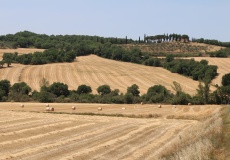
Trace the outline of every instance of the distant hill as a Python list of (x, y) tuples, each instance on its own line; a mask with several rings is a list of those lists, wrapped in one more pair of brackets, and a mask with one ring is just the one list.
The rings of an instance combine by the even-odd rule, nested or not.
[(163, 42), (161, 43), (155, 43), (137, 44), (125, 44), (121, 45), (123, 48), (128, 49), (130, 50), (134, 48), (138, 48), (141, 49), (142, 52), (146, 52), (158, 54), (160, 55), (170, 53), (174, 54), (179, 53), (190, 54), (194, 54), (194, 56), (200, 56), (203, 55), (204, 57), (206, 52), (211, 52), (218, 51), (223, 48), (226, 48), (219, 46), (206, 44), (202, 43), (192, 42), (187, 43), (179, 42)]

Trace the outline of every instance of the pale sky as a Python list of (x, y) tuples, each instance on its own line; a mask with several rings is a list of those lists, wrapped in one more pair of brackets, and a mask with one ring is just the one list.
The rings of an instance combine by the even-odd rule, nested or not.
[(229, 18), (230, 12), (230, 0), (0, 0), (0, 35), (13, 34), (17, 32), (26, 30), (40, 34), (57, 35), (61, 34), (92, 35), (107, 37), (115, 37), (124, 38), (126, 35), (129, 38), (138, 39), (139, 35), (143, 38), (143, 34), (152, 35), (168, 33), (187, 34), (191, 37), (197, 38), (214, 39), (226, 42), (230, 42), (230, 22)]

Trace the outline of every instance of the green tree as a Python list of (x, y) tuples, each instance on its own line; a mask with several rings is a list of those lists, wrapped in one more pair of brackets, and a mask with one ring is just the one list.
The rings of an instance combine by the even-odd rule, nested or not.
[(49, 92), (45, 91), (43, 91), (39, 92), (33, 93), (33, 99), (40, 101), (38, 102), (44, 102), (42, 103), (47, 102), (54, 102), (54, 99), (57, 97), (55, 95)]
[(20, 94), (21, 94), (24, 95), (22, 94), (28, 95), (31, 91), (30, 85), (29, 87), (25, 82), (19, 82), (21, 83), (16, 83), (12, 86), (10, 90), (13, 92)]
[(167, 55), (166, 56), (166, 62), (172, 62), (174, 59), (174, 55), (170, 54), (169, 54)]
[(76, 92), (79, 94), (87, 94), (92, 92), (92, 90), (90, 86), (85, 85), (82, 85), (78, 86), (78, 88)]
[(48, 89), (50, 93), (52, 93), (57, 96), (58, 96), (58, 97), (62, 95), (65, 96), (69, 95), (68, 85), (67, 85), (63, 83), (57, 82), (55, 82), (51, 85), (50, 85)]
[(230, 85), (230, 73), (226, 74), (222, 77), (222, 84), (223, 86), (227, 86)]
[(13, 100), (19, 102), (25, 102), (30, 100), (30, 98), (29, 93), (31, 92), (31, 88), (24, 82), (19, 82), (21, 83), (16, 83), (10, 88), (9, 97), (8, 95), (9, 100)]
[(180, 84), (178, 82), (174, 81), (173, 84), (173, 86), (171, 86), (172, 88), (176, 93), (176, 95), (178, 95), (182, 93), (182, 88)]
[(109, 85), (102, 85), (97, 88), (97, 92), (101, 95), (105, 95), (111, 93), (111, 89)]
[(130, 104), (132, 104), (134, 100), (134, 98), (133, 94), (129, 93), (127, 93), (124, 95), (124, 99), (125, 103)]
[(170, 94), (169, 92), (164, 86), (160, 85), (155, 85), (151, 87), (150, 87), (147, 92), (146, 97), (145, 96), (146, 101), (148, 101), (152, 103), (156, 103), (166, 101), (170, 98)]
[(134, 96), (139, 96), (139, 92), (140, 93), (138, 85), (134, 84), (132, 86), (127, 88), (127, 93), (129, 93), (133, 95)]
[(0, 89), (5, 93), (1, 96), (8, 96), (10, 89), (11, 85), (9, 81), (7, 80), (1, 80), (0, 83)]

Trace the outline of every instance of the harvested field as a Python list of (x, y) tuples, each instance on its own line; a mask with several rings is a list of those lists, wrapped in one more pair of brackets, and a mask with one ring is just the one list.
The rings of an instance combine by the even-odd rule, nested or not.
[(201, 61), (202, 59), (206, 59), (209, 63), (210, 65), (214, 65), (218, 66), (218, 70), (217, 71), (219, 75), (212, 81), (212, 84), (216, 85), (215, 84), (221, 85), (222, 77), (225, 74), (230, 73), (230, 58), (221, 58), (205, 57), (192, 57), (197, 61)]
[(96, 93), (96, 89), (101, 85), (107, 84), (113, 89), (119, 89), (121, 93), (126, 93), (128, 87), (134, 84), (137, 84), (141, 93), (142, 94), (146, 93), (149, 87), (156, 85), (164, 85), (167, 89), (172, 90), (173, 81), (176, 81), (181, 84), (183, 90), (188, 93), (192, 95), (196, 93), (196, 89), (198, 85), (198, 82), (184, 76), (178, 74), (172, 73), (165, 69), (158, 67), (153, 67), (130, 63), (116, 61), (103, 58), (93, 55), (77, 57), (77, 61), (72, 63), (60, 63), (41, 65), (30, 65), (12, 64), (12, 67), (8, 68), (4, 68), (0, 69), (0, 79), (8, 79), (12, 84), (21, 81), (25, 82), (35, 90), (39, 90), (43, 77), (51, 83), (56, 82), (61, 82), (69, 85), (69, 89), (77, 89), (78, 86), (84, 84), (88, 85), (92, 87), (93, 93)]
[[(45, 104), (37, 103), (24, 103), (24, 108), (20, 108), (20, 103), (0, 103), (0, 159), (9, 159), (13, 160), (22, 159), (31, 159), (35, 160), (46, 159), (52, 160), (61, 159), (130, 159), (157, 159), (167, 150), (174, 147), (175, 142), (180, 142), (181, 137), (185, 139), (186, 132), (190, 132), (204, 122), (193, 120), (185, 116), (191, 114), (195, 117), (202, 117), (207, 119), (218, 113), (222, 107), (216, 106), (176, 106), (176, 109), (171, 106), (163, 105), (161, 109), (157, 108), (157, 105), (114, 105), (92, 104), (49, 104), (54, 107), (56, 112), (74, 112), (83, 113), (87, 112), (98, 113), (97, 108), (102, 106), (103, 110), (99, 113), (108, 114), (115, 114), (113, 113), (141, 115), (142, 114), (160, 114), (162, 117), (154, 118), (137, 118), (117, 117), (95, 116), (61, 114), (41, 113), (45, 111)], [(180, 119), (168, 119), (167, 115), (185, 115)], [(72, 111), (70, 107), (76, 105), (76, 110)], [(127, 110), (121, 110), (124, 106)], [(37, 111), (31, 112), (28, 111)]]

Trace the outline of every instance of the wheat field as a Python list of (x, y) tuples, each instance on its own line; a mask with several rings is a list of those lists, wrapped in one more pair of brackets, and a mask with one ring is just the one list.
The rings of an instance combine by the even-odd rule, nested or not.
[[(176, 144), (179, 148), (179, 144), (182, 136), (184, 144), (188, 140), (186, 136), (193, 131), (193, 138), (189, 138), (189, 142), (196, 140), (195, 131), (201, 133), (200, 127), (198, 131), (197, 126), (202, 125), (204, 131), (206, 131), (202, 122), (196, 119), (207, 119), (218, 113), (222, 107), (218, 106), (178, 106), (174, 107), (169, 105), (163, 106), (159, 108), (155, 105), (115, 105), (93, 104), (49, 104), (56, 109), (54, 112), (71, 113), (88, 113), (107, 114), (118, 113), (126, 115), (130, 114), (135, 115), (140, 115), (159, 114), (158, 118), (137, 118), (117, 117), (59, 114), (46, 113), (45, 108), (45, 104), (39, 103), (24, 103), (24, 108), (19, 107), (21, 103), (0, 103), (0, 159), (21, 160), (31, 159), (36, 160), (47, 159), (51, 160), (62, 159), (98, 159), (102, 160), (109, 159), (128, 159), (132, 160), (137, 159), (143, 159), (150, 160), (157, 159), (166, 152), (168, 152), (173, 149)], [(102, 107), (103, 111), (98, 111), (96, 107)], [(71, 110), (72, 105), (76, 106), (76, 110)], [(126, 110), (121, 109), (126, 106)], [(211, 126), (209, 122), (208, 126)]]
[[(31, 88), (35, 90), (39, 90), (41, 85), (42, 79), (44, 78), (49, 81), (50, 85), (54, 82), (61, 82), (67, 84), (69, 87), (69, 89), (77, 89), (78, 86), (84, 84), (88, 85), (92, 87), (93, 93), (97, 93), (96, 90), (100, 85), (108, 84), (112, 89), (119, 89), (121, 93), (126, 93), (128, 87), (136, 83), (139, 87), (140, 93), (143, 94), (147, 92), (148, 88), (154, 85), (163, 85), (168, 89), (172, 91), (172, 87), (173, 81), (180, 83), (184, 91), (192, 95), (196, 93), (196, 89), (198, 85), (198, 82), (184, 76), (178, 74), (172, 73), (169, 71), (160, 67), (153, 67), (130, 63), (116, 61), (103, 58), (99, 57), (95, 55), (85, 56), (77, 57), (77, 61), (70, 63), (60, 63), (40, 65), (28, 65), (14, 64), (9, 68), (4, 68), (0, 69), (0, 79), (7, 79), (13, 84), (19, 82), (26, 82)], [(215, 88), (211, 88), (212, 91)]]

